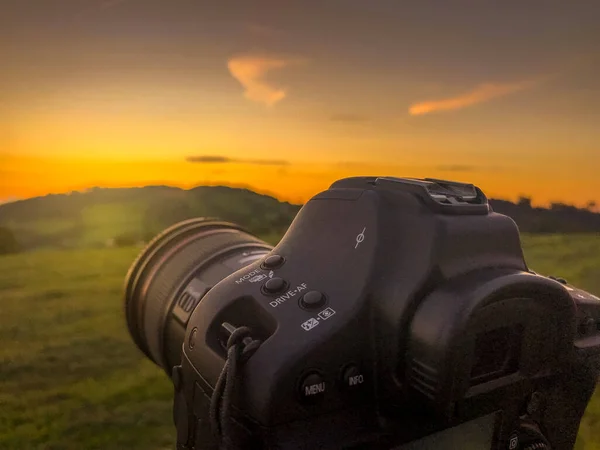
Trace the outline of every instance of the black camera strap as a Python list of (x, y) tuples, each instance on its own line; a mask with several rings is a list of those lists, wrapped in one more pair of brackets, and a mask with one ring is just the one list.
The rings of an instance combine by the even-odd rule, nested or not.
[(230, 335), (227, 342), (227, 357), (213, 392), (210, 405), (210, 424), (216, 440), (221, 450), (232, 450), (240, 448), (235, 443), (231, 414), (234, 389), (239, 377), (239, 369), (252, 355), (260, 346), (262, 342), (251, 337), (251, 329), (247, 327), (234, 327), (230, 324), (224, 322), (223, 327)]

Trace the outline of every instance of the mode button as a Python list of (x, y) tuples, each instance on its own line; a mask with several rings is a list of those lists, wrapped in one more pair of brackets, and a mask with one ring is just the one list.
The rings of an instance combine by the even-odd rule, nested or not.
[(262, 264), (262, 267), (266, 269), (274, 269), (280, 267), (285, 261), (285, 259), (280, 255), (272, 255), (268, 257), (267, 257)]

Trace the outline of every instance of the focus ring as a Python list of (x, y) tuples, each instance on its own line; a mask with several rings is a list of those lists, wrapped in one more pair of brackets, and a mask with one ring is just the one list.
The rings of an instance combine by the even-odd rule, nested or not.
[(194, 218), (174, 224), (163, 231), (152, 239), (143, 249), (133, 263), (126, 277), (125, 288), (125, 316), (130, 333), (138, 347), (152, 360), (145, 337), (143, 322), (146, 299), (141, 291), (144, 284), (148, 282), (148, 273), (174, 243), (181, 239), (208, 229), (228, 229), (245, 231), (237, 225), (211, 218)]
[(166, 317), (172, 305), (169, 297), (172, 297), (179, 286), (195, 272), (211, 261), (216, 254), (223, 250), (243, 244), (264, 246), (264, 242), (252, 236), (230, 228), (220, 228), (209, 230), (199, 230), (198, 234), (192, 235), (178, 242), (173, 242), (168, 257), (163, 260), (150, 280), (146, 293), (143, 327), (148, 349), (154, 361), (160, 365), (164, 365), (164, 358), (162, 351), (163, 329)]

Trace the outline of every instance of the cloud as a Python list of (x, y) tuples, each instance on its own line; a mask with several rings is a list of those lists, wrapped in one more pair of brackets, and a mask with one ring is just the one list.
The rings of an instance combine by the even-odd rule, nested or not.
[(231, 74), (245, 89), (244, 96), (249, 100), (264, 104), (268, 106), (272, 106), (286, 97), (287, 93), (284, 89), (273, 86), (263, 78), (270, 71), (284, 68), (299, 62), (299, 60), (259, 56), (237, 56), (232, 58), (228, 62), (228, 68)]
[(190, 156), (186, 157), (186, 162), (197, 163), (201, 163), (208, 164), (212, 163), (223, 164), (231, 163), (259, 165), (267, 165), (284, 166), (289, 164), (289, 162), (284, 160), (256, 159), (244, 159), (230, 158), (225, 156), (217, 155), (199, 155), (197, 156)]
[(409, 113), (414, 116), (427, 114), (432, 112), (458, 110), (471, 106), (533, 87), (536, 83), (532, 81), (524, 81), (513, 83), (484, 83), (477, 86), (470, 91), (455, 97), (416, 103), (410, 106)]
[(341, 113), (343, 114), (335, 114), (330, 117), (330, 120), (336, 122), (350, 122), (354, 123), (359, 122), (365, 122), (369, 121), (369, 117), (363, 115), (355, 114), (347, 114)]
[(189, 162), (200, 163), (224, 163), (235, 162), (230, 158), (222, 156), (217, 156), (208, 155), (204, 156), (190, 156), (185, 159)]

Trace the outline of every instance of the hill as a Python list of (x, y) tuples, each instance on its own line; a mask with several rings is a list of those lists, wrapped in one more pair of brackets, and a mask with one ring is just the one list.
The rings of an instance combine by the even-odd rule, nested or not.
[(491, 199), (490, 203), (494, 211), (510, 216), (518, 225), (521, 231), (533, 233), (559, 233), (600, 232), (600, 214), (592, 211), (588, 209), (578, 208), (574, 206), (561, 203), (552, 203), (550, 208), (535, 208), (531, 206), (531, 200), (527, 198), (522, 198), (518, 203), (514, 203), (503, 200)]
[(140, 188), (113, 189), (105, 188), (94, 188), (84, 192), (74, 192), (67, 194), (54, 194), (0, 205), (0, 227), (11, 229), (22, 249), (99, 247), (131, 245), (141, 241), (146, 241), (169, 225), (188, 218), (203, 216), (216, 217), (241, 224), (253, 233), (263, 236), (275, 233), (279, 234), (289, 226), (300, 207), (244, 189), (216, 186), (202, 186), (187, 190), (165, 186), (149, 186)]
[[(27, 250), (45, 248), (87, 248), (130, 245), (147, 240), (168, 226), (181, 220), (201, 216), (216, 217), (238, 223), (257, 235), (263, 236), (280, 235), (285, 231), (302, 206), (280, 201), (273, 197), (259, 194), (250, 190), (220, 186), (201, 186), (187, 190), (166, 186), (148, 186), (137, 188), (94, 188), (84, 192), (49, 195), (0, 205), (0, 227), (7, 228), (12, 231), (21, 249)], [(492, 199), (490, 203), (495, 211), (513, 217), (522, 232), (547, 233), (600, 232), (600, 214), (563, 204), (554, 204), (549, 208), (533, 208), (529, 199), (523, 198), (517, 203)]]

